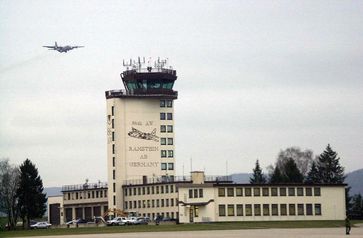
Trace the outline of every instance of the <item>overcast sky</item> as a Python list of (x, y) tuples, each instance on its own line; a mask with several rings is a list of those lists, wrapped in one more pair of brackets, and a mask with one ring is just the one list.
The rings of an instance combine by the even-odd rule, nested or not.
[[(122, 60), (140, 56), (169, 58), (178, 75), (174, 89), (180, 92), (175, 105), (175, 118), (177, 175), (189, 172), (191, 157), (193, 162), (193, 170), (202, 169), (209, 175), (226, 174), (226, 161), (228, 160), (228, 173), (251, 172), (257, 158), (263, 168), (273, 164), (279, 151), (291, 146), (298, 146), (302, 149), (312, 149), (315, 155), (321, 154), (328, 143), (337, 151), (347, 172), (363, 168), (363, 1), (132, 1), (0, 1), (0, 158), (9, 158), (13, 164), (19, 164), (28, 157), (35, 163), (46, 187), (82, 183), (85, 179), (106, 181), (106, 104), (104, 91), (123, 88), (119, 74), (123, 71)], [(86, 47), (61, 54), (55, 51), (49, 51), (42, 45), (53, 45), (55, 40), (59, 44), (83, 45)]]

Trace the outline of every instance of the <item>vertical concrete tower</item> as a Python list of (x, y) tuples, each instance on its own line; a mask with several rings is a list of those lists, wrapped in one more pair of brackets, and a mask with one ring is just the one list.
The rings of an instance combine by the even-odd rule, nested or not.
[(125, 64), (126, 70), (121, 73), (121, 78), (124, 84), (125, 90), (111, 90), (105, 92), (107, 104), (107, 153), (108, 175), (108, 194), (109, 208), (123, 210), (123, 202), (122, 185), (127, 182), (132, 184), (141, 183), (146, 183), (153, 181), (173, 180), (175, 173), (174, 116), (174, 100), (177, 99), (177, 91), (172, 90), (174, 83), (177, 78), (175, 70), (167, 66), (167, 61), (159, 59), (152, 63), (145, 64), (145, 60), (141, 61), (139, 57), (138, 61), (131, 61)]

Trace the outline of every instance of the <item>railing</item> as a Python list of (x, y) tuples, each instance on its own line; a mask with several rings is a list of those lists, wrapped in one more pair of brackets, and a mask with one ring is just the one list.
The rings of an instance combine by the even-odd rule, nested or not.
[(178, 94), (178, 92), (173, 90), (159, 89), (148, 89), (144, 91), (145, 90), (139, 89), (137, 89), (133, 91), (119, 90), (112, 90), (106, 91), (106, 97), (111, 97), (111, 96), (115, 97), (124, 96), (146, 96), (165, 95), (170, 95), (177, 96)]
[(140, 68), (134, 67), (133, 69), (129, 69), (122, 72), (124, 73), (121, 73), (125, 76), (130, 74), (141, 73), (165, 73), (170, 74), (175, 76), (176, 74), (176, 70), (159, 67), (154, 67)]
[[(183, 182), (192, 182), (191, 176), (163, 176), (161, 177), (154, 177), (145, 179), (141, 179), (125, 180), (122, 185), (134, 185), (147, 184), (162, 183)], [(205, 176), (204, 179), (205, 182), (217, 182), (215, 183), (222, 182), (232, 182), (232, 177), (230, 176)]]
[(94, 189), (98, 189), (102, 188), (107, 189), (108, 187), (107, 183), (105, 182), (100, 182), (98, 183), (88, 183), (73, 185), (66, 185), (62, 186), (62, 192), (67, 191), (84, 190)]

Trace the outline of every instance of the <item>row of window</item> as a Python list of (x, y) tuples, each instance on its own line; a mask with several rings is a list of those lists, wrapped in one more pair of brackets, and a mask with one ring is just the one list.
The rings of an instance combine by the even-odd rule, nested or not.
[(161, 150), (161, 158), (167, 158), (165, 157), (171, 158), (175, 157), (174, 156), (173, 150)]
[(168, 199), (159, 199), (143, 200), (125, 201), (125, 209), (136, 209), (147, 208), (170, 207), (177, 206), (178, 204), (178, 199), (176, 198), (172, 198)]
[(178, 218), (178, 212), (167, 212), (163, 213), (165, 212), (159, 213), (160, 212), (156, 213), (144, 213), (140, 214), (142, 213), (139, 214), (144, 217), (148, 217), (152, 220), (156, 220), (154, 219), (158, 217), (163, 217), (172, 218), (170, 219)]
[(174, 163), (161, 163), (161, 170), (174, 170)]
[(165, 132), (169, 133), (172, 133), (173, 131), (173, 125), (161, 125), (160, 128), (160, 132), (163, 133), (167, 133)]
[(163, 145), (173, 145), (173, 138), (160, 138), (160, 144)]
[(64, 199), (67, 200), (74, 200), (83, 199), (100, 198), (107, 197), (107, 190), (98, 190), (94, 191), (90, 191), (74, 192), (65, 193), (64, 195)]
[(236, 188), (232, 187), (234, 188), (219, 188), (218, 191), (218, 196), (220, 197), (224, 197), (227, 195), (228, 197), (241, 196), (297, 196), (314, 196), (321, 196), (321, 191), (320, 187), (313, 187), (315, 188), (309, 187), (276, 187), (268, 188), (270, 187), (262, 188), (259, 187), (251, 188), (250, 187), (246, 188), (239, 187)]
[(160, 120), (173, 120), (173, 116), (172, 113), (167, 113), (161, 112), (160, 115)]
[(189, 189), (189, 198), (203, 198), (203, 189)]
[(173, 101), (171, 100), (160, 100), (160, 107), (167, 107), (171, 108), (173, 105)]
[(173, 185), (155, 185), (151, 186), (128, 188), (124, 188), (124, 195), (126, 196), (130, 196), (134, 195), (135, 196), (139, 195), (152, 194), (158, 194), (171, 193), (178, 192), (178, 188)]
[(295, 215), (301, 216), (308, 215), (306, 216), (318, 215), (318, 216), (322, 215), (321, 204), (312, 204), (261, 204), (245, 204), (246, 205), (240, 204), (219, 204), (219, 216), (280, 216), (297, 216)]

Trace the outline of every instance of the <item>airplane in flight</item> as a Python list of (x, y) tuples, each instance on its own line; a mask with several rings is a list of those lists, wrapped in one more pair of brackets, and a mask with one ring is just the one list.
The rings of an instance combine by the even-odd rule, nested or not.
[(68, 46), (70, 45), (64, 46), (58, 46), (57, 42), (56, 41), (54, 46), (42, 46), (48, 48), (50, 49), (48, 50), (55, 50), (61, 53), (65, 52), (66, 53), (68, 52), (66, 51), (72, 50), (76, 48), (81, 48), (85, 46)]

